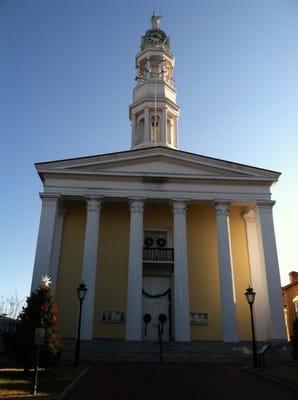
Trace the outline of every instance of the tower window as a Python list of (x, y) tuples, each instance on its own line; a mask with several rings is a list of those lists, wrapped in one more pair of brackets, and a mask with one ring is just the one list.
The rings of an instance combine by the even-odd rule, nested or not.
[(168, 119), (167, 122), (167, 140), (168, 144), (172, 144), (172, 121)]
[(140, 119), (137, 125), (136, 140), (136, 144), (139, 144), (143, 142), (144, 140), (144, 118)]
[(160, 142), (160, 120), (159, 116), (153, 116), (151, 119), (151, 141), (154, 142)]

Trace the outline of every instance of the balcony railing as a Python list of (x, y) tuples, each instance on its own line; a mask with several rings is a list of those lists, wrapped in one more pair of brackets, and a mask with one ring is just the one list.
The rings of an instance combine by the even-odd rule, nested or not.
[(154, 248), (144, 247), (143, 250), (143, 261), (173, 262), (174, 260), (174, 249), (172, 248)]

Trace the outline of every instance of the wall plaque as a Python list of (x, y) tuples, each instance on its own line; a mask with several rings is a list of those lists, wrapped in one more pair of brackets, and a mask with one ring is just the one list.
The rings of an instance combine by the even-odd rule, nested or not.
[(193, 325), (208, 325), (208, 313), (190, 313), (190, 323)]
[(123, 311), (103, 311), (102, 314), (102, 322), (105, 323), (125, 323), (125, 312)]

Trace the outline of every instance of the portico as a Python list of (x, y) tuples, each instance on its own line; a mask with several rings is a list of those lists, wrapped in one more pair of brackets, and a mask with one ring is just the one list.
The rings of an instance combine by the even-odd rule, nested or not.
[[(36, 258), (42, 268), (35, 270), (32, 291), (34, 287), (34, 282), (38, 282), (38, 276), (48, 273), (55, 283), (58, 279), (59, 263), (62, 237), (63, 219), (67, 217), (69, 205), (77, 203), (85, 208), (84, 237), (83, 255), (80, 276), (89, 288), (86, 303), (89, 311), (86, 315), (83, 324), (82, 334), (84, 339), (91, 341), (94, 337), (94, 320), (96, 316), (96, 275), (100, 269), (101, 214), (110, 203), (117, 207), (126, 208), (129, 226), (126, 310), (125, 332), (124, 336), (126, 340), (142, 340), (142, 333), (144, 328), (142, 304), (144, 229), (144, 217), (149, 206), (151, 214), (161, 206), (166, 207), (171, 220), (167, 225), (173, 251), (172, 301), (173, 339), (177, 341), (191, 341), (190, 309), (189, 276), (189, 252), (188, 233), (192, 219), (188, 218), (188, 208), (195, 208), (201, 205), (210, 209), (216, 230), (217, 251), (216, 255), (219, 281), (220, 305), (220, 327), (222, 340), (233, 342), (239, 340), (236, 306), (236, 300), (232, 242), (230, 224), (230, 208), (241, 210), (241, 214), (246, 231), (252, 283), (260, 295), (256, 307), (258, 332), (262, 340), (282, 338), (282, 332), (275, 332), (273, 327), (281, 322), (282, 315), (278, 312), (278, 305), (272, 305), (270, 311), (268, 293), (275, 289), (270, 286), (274, 279), (266, 271), (263, 237), (268, 241), (269, 231), (272, 227), (268, 214), (268, 208), (272, 209), (274, 203), (263, 199), (267, 194), (260, 195), (261, 200), (253, 202), (251, 198), (244, 202), (242, 193), (235, 194), (235, 188), (229, 188), (225, 181), (227, 193), (224, 201), (222, 192), (217, 198), (215, 192), (208, 198), (197, 198), (202, 195), (201, 189), (187, 198), (180, 196), (179, 185), (175, 177), (175, 196), (167, 194), (162, 187), (171, 186), (171, 178), (167, 176), (167, 182), (157, 183), (147, 180), (146, 185), (148, 190), (144, 191), (144, 182), (135, 177), (135, 194), (139, 185), (143, 196), (116, 197), (112, 176), (110, 176), (112, 189), (82, 196), (81, 188), (74, 189), (71, 182), (72, 192), (71, 196), (63, 179), (57, 179), (60, 174), (54, 166), (53, 178), (57, 185), (54, 192), (41, 195), (43, 206), (38, 243), (42, 243), (42, 238), (48, 235), (48, 246), (52, 254), (43, 251), (43, 246), (38, 246)], [(266, 220), (261, 226), (260, 215), (266, 206)], [(151, 224), (150, 229), (166, 228), (163, 224)], [(158, 148), (141, 150), (145, 153), (152, 152), (157, 153)], [(62, 175), (69, 169), (75, 174), (73, 167), (67, 168), (64, 163)], [(185, 174), (180, 184), (184, 190), (186, 178)], [(159, 149), (163, 152), (175, 152), (175, 150)], [(275, 243), (270, 242), (270, 253), (272, 258), (272, 247)], [(42, 172), (46, 165), (41, 165), (37, 167)], [(82, 180), (77, 180), (77, 185), (82, 187)], [(270, 328), (272, 317), (276, 320)], [(263, 269), (258, 268), (262, 259)], [(53, 233), (49, 237), (49, 225)], [(151, 159), (153, 171), (155, 162)], [(61, 191), (60, 183), (64, 185)], [(200, 224), (195, 228), (200, 230)]]

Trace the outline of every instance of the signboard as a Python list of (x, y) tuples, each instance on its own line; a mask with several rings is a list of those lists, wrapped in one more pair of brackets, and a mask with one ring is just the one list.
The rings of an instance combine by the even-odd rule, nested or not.
[(190, 323), (193, 325), (208, 325), (208, 313), (204, 313), (200, 312), (201, 313), (190, 313)]
[(105, 323), (125, 323), (125, 312), (121, 311), (104, 311), (102, 314), (102, 322)]

